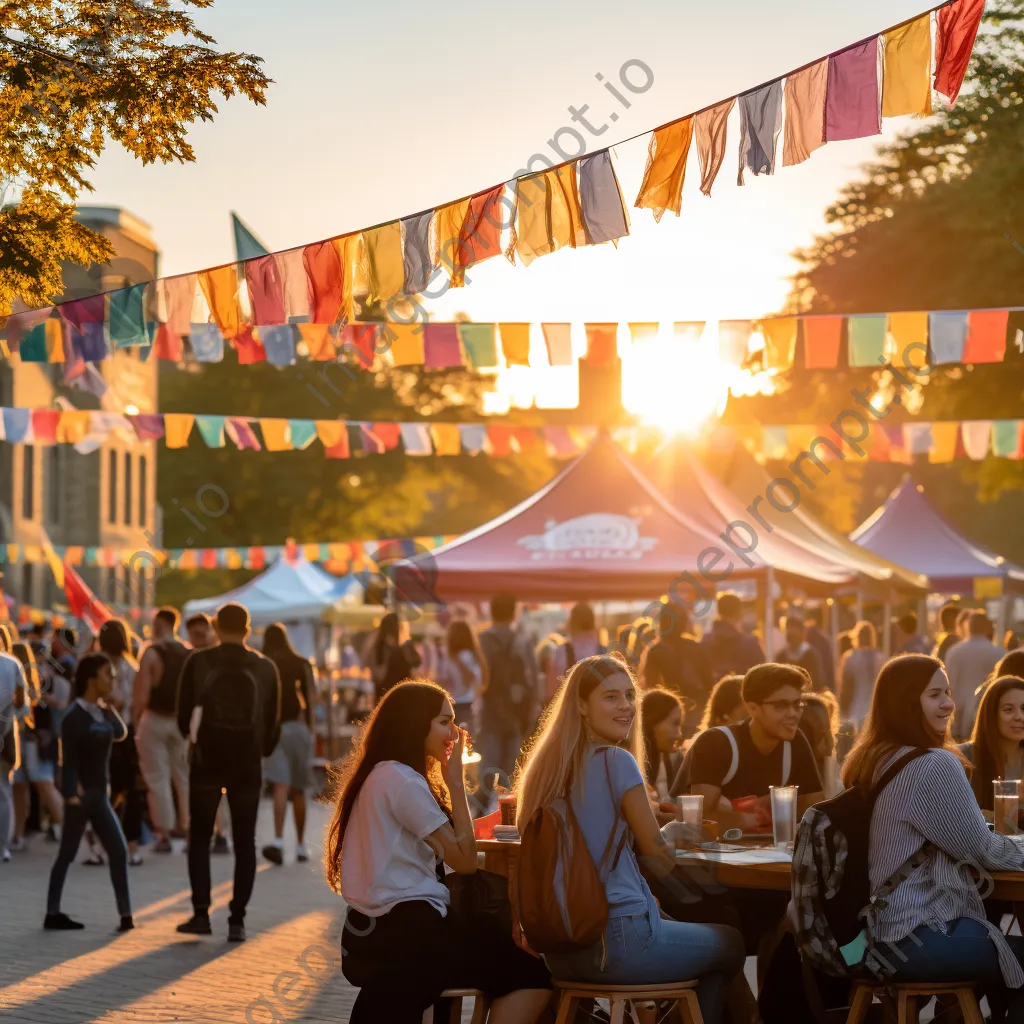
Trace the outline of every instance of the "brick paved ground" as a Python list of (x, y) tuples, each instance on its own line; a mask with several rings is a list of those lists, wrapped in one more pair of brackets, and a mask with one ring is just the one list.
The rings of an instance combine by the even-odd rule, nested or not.
[[(48, 871), (56, 847), (35, 836), (29, 851), (0, 866), (0, 1019), (9, 1024), (86, 1024), (93, 1021), (146, 1024), (181, 1021), (185, 1024), (296, 1024), (347, 1021), (355, 993), (340, 974), (337, 937), (342, 903), (326, 886), (319, 863), (319, 839), (327, 818), (327, 808), (313, 807), (309, 824), (315, 861), (302, 865), (293, 862), (294, 839), (286, 837), (287, 863), (279, 869), (261, 863), (247, 919), (248, 942), (233, 946), (225, 941), (232, 857), (213, 857), (214, 936), (200, 939), (177, 935), (174, 927), (191, 913), (185, 854), (151, 855), (130, 873), (137, 931), (116, 935), (117, 915), (106, 869), (76, 864), (68, 874), (64, 910), (88, 926), (83, 932), (53, 933), (41, 930)], [(258, 845), (273, 834), (267, 802), (261, 812)]]

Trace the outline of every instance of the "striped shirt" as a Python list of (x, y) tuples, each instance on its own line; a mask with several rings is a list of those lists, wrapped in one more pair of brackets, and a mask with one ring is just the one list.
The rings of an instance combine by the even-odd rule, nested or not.
[[(997, 927), (987, 922), (981, 894), (989, 889), (983, 872), (978, 882), (971, 871), (1024, 870), (1024, 847), (1016, 840), (990, 832), (973, 794), (961, 763), (951, 751), (934, 749), (909, 763), (881, 793), (872, 812), (869, 857), (871, 891), (878, 889), (929, 841), (934, 846), (923, 862), (896, 888), (876, 914), (872, 934), (876, 943), (897, 943), (921, 926), (932, 925), (945, 933), (947, 923), (962, 917), (985, 923), (997, 948), (1003, 977), (1009, 988), (1024, 986), (1024, 971)], [(905, 746), (895, 753), (879, 771), (879, 775), (899, 757), (913, 749)]]

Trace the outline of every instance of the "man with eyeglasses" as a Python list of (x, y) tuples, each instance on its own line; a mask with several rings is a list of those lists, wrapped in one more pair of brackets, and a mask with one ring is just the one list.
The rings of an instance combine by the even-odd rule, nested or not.
[(744, 832), (771, 831), (770, 786), (798, 786), (798, 818), (809, 805), (824, 798), (822, 785), (809, 742), (798, 727), (805, 702), (802, 694), (812, 685), (807, 671), (797, 666), (769, 663), (751, 668), (744, 676), (741, 693), (749, 718), (742, 724), (709, 729), (697, 737), (687, 757), (690, 763), (690, 792), (704, 796), (704, 816), (718, 822), (720, 830), (740, 827)]

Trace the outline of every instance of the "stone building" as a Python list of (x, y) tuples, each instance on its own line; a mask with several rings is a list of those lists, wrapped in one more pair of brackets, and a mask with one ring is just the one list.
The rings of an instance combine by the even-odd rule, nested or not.
[[(130, 551), (151, 551), (160, 542), (156, 508), (157, 442), (139, 440), (131, 430), (115, 430), (93, 450), (84, 454), (69, 444), (38, 445), (0, 443), (0, 543), (39, 545), (43, 529), (55, 545), (117, 548)], [(102, 397), (64, 386), (62, 364), (21, 363), (16, 354), (10, 362), (0, 361), (0, 406), (28, 408), (51, 408), (61, 396), (73, 407), (131, 414), (157, 411), (158, 370), (156, 360), (143, 361), (136, 347), (113, 352), (96, 366), (108, 389)], [(110, 207), (79, 207), (78, 220), (111, 240), (116, 256), (107, 264), (86, 269), (78, 266), (64, 267), (65, 300), (96, 294), (158, 277), (159, 253), (147, 225), (122, 209)], [(152, 604), (151, 588), (145, 585), (140, 571), (133, 574), (120, 565), (112, 568), (84, 567), (78, 571), (103, 600), (124, 613)], [(5, 564), (4, 592), (22, 603), (41, 609), (64, 603), (46, 563)], [(141, 558), (139, 566), (152, 565), (149, 559)]]

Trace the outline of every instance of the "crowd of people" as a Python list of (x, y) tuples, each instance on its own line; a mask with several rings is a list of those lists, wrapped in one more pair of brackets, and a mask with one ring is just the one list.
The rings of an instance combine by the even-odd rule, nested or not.
[[(762, 890), (725, 890), (680, 868), (675, 849), (706, 833), (772, 835), (771, 787), (798, 786), (798, 814), (850, 787), (870, 787), (897, 767), (871, 818), (869, 869), (875, 887), (911, 860), (914, 866), (873, 921), (877, 939), (903, 951), (899, 980), (929, 979), (937, 962), (988, 988), (991, 1006), (1024, 1023), (1024, 941), (999, 931), (1005, 906), (983, 903), (967, 867), (1024, 870), (1024, 847), (990, 829), (996, 805), (992, 781), (1024, 774), (1024, 651), (998, 645), (985, 612), (949, 605), (941, 610), (942, 632), (930, 644), (911, 613), (889, 624), (891, 657), (881, 651), (876, 627), (865, 620), (832, 642), (817, 621), (791, 611), (780, 623), (785, 643), (769, 662), (758, 638), (744, 628), (742, 600), (725, 592), (712, 625), (698, 638), (685, 607), (666, 603), (608, 645), (589, 604), (574, 605), (562, 630), (537, 641), (519, 626), (517, 601), (505, 594), (490, 601), (490, 624), (478, 632), (459, 617), (434, 641), (415, 643), (397, 614), (386, 614), (364, 648), (376, 702), (337, 773), (336, 805), (325, 854), (328, 881), (347, 901), (342, 970), (360, 990), (351, 1021), (416, 1022), (447, 988), (483, 989), (493, 1000), (491, 1023), (539, 1021), (551, 1004), (552, 978), (628, 985), (693, 980), (706, 1024), (797, 1019), (790, 997), (794, 951), (778, 938), (789, 894)], [(213, 620), (197, 615), (182, 626), (174, 608), (158, 609), (145, 646), (115, 619), (84, 646), (70, 629), (19, 639), (0, 626), (0, 854), (5, 862), (25, 846), (29, 806), (56, 847), (43, 921), (48, 930), (82, 928), (60, 909), (67, 871), (85, 841), (90, 863), (108, 864), (121, 930), (133, 928), (130, 877), (146, 842), (154, 855), (186, 840), (194, 914), (177, 928), (185, 934), (210, 935), (210, 853), (234, 847), (235, 867), (227, 937), (240, 942), (256, 872), (256, 819), (264, 786), (272, 793), (274, 838), (262, 851), (267, 861), (283, 864), (286, 809), (292, 804), (299, 862), (309, 860), (305, 831), (312, 758), (313, 667), (291, 647), (285, 627), (270, 626), (255, 650), (246, 608), (226, 603)], [(521, 836), (557, 804), (576, 823), (604, 890), (607, 916), (602, 935), (533, 954), (526, 925), (517, 944), (507, 920), (472, 888), (478, 861), (473, 819), (493, 807), (500, 792), (512, 792)], [(758, 1010), (741, 968), (755, 954), (766, 977)], [(680, 795), (702, 797), (703, 826), (683, 824), (675, 800)], [(553, 908), (571, 897), (566, 867), (549, 880)], [(480, 769), (469, 771), (469, 748), (478, 749)]]

